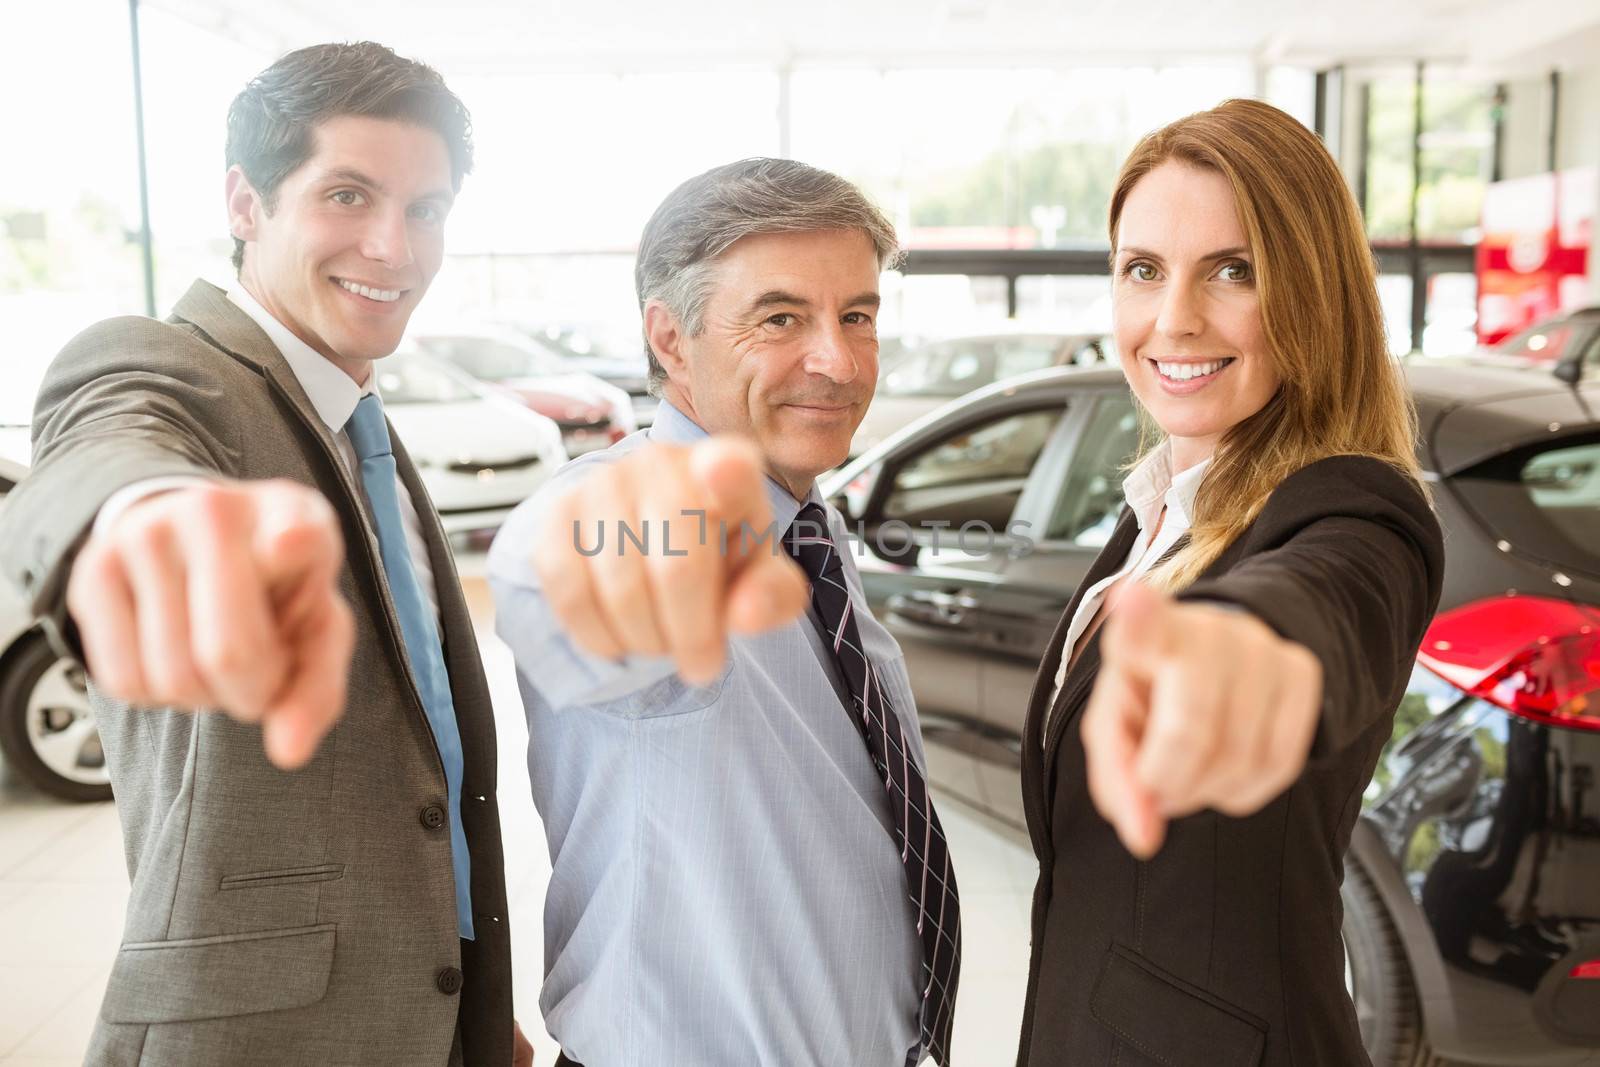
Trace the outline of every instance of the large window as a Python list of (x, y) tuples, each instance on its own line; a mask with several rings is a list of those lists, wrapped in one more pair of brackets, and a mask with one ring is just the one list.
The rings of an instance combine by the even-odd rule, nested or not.
[[(1413, 176), (1417, 178), (1417, 222), (1419, 239), (1432, 242), (1469, 243), (1475, 240), (1485, 188), (1492, 175), (1494, 134), (1492, 124), (1493, 86), (1426, 69), (1422, 84), (1421, 128), (1417, 127), (1415, 70), (1374, 77), (1368, 84), (1366, 183), (1366, 208), (1369, 234), (1376, 239), (1409, 239)], [(1419, 152), (1413, 152), (1413, 134), (1417, 134)]]
[(1355, 92), (1365, 111), (1359, 131), (1362, 143), (1346, 163), (1354, 168), (1350, 178), (1363, 202), (1368, 232), (1379, 252), (1384, 272), (1379, 284), (1391, 346), (1397, 352), (1419, 351), (1431, 355), (1459, 354), (1472, 348), (1476, 339), (1476, 284), (1470, 248), (1477, 242), (1484, 192), (1494, 172), (1494, 89), (1489, 83), (1430, 65), (1425, 68), (1419, 85), (1416, 67), (1361, 72), (1354, 78)]
[(1243, 64), (1211, 66), (995, 70), (796, 70), (792, 80), (793, 155), (858, 180), (890, 210), (911, 247), (1052, 247), (1075, 242), (1104, 243), (1106, 206), (1120, 161), (1140, 136), (1182, 115), (1252, 91), (1250, 73)]

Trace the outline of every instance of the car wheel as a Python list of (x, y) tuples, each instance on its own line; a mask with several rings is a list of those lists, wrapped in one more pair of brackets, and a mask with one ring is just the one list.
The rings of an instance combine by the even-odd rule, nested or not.
[(1374, 1067), (1448, 1067), (1447, 1062), (1434, 1055), (1427, 1045), (1413, 975), (1403, 946), (1370, 878), (1353, 862), (1347, 862), (1341, 895), (1344, 909), (1343, 935), (1347, 989), (1355, 1006), (1363, 1042)]
[(84, 802), (110, 800), (112, 793), (97, 727), (90, 707), (83, 668), (56, 655), (42, 635), (31, 634), (20, 639), (12, 649), (0, 678), (0, 750), (17, 775), (42, 791), (65, 800)]

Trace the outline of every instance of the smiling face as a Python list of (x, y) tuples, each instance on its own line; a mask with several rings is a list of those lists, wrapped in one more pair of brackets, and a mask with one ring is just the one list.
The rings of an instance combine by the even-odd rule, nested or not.
[(442, 263), (444, 222), (453, 200), (451, 160), (443, 138), (432, 130), (404, 122), (355, 116), (338, 116), (317, 126), (313, 154), (276, 187), (272, 213), (238, 166), (229, 171), (227, 192), (232, 233), (247, 243), (239, 279), (249, 293), (284, 326), (360, 383), (365, 382), (372, 361), (394, 352), (411, 315)]
[(869, 237), (858, 230), (755, 235), (739, 240), (715, 261), (713, 286), (698, 336), (686, 336), (659, 300), (646, 305), (646, 326), (651, 344), (668, 375), (663, 394), (707, 431), (737, 433), (756, 440), (773, 474), (797, 497), (803, 497), (817, 476), (842, 462), (876, 388), (878, 361), (879, 258)]
[(1126, 377), (1139, 400), (1170, 440), (1176, 472), (1208, 459), (1227, 430), (1260, 411), (1278, 390), (1281, 380), (1266, 345), (1254, 264), (1227, 179), (1217, 172), (1169, 160), (1147, 173), (1128, 193), (1117, 227), (1113, 289), (1114, 334)]

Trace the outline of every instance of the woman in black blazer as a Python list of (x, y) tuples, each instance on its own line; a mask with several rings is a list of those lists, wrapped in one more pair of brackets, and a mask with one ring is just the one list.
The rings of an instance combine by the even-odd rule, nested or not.
[(1057, 627), (1034, 688), (1024, 741), (1023, 786), (1030, 833), (1042, 867), (1033, 908), (1033, 950), (1019, 1064), (1205, 1067), (1367, 1064), (1343, 975), (1340, 890), (1343, 855), (1441, 585), (1443, 547), (1414, 456), (1415, 420), (1399, 370), (1387, 353), (1373, 265), (1359, 212), (1334, 162), (1314, 135), (1285, 114), (1259, 102), (1232, 101), (1151, 134), (1125, 162), (1110, 205), (1115, 333), (1125, 372), (1155, 439), (1124, 485), (1130, 506)]

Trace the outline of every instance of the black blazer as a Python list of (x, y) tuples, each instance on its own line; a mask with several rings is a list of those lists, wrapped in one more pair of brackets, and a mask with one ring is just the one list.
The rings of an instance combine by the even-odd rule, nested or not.
[(1315, 462), (1283, 481), (1252, 524), (1181, 597), (1235, 604), (1316, 654), (1324, 669), (1325, 702), (1307, 768), (1284, 794), (1252, 816), (1236, 819), (1209, 810), (1171, 823), (1162, 850), (1149, 862), (1136, 861), (1093, 807), (1088, 791), (1079, 723), (1100, 665), (1098, 636), (1092, 637), (1066, 679), (1045, 733), (1045, 711), (1068, 626), (1084, 590), (1120, 568), (1138, 532), (1127, 510), (1057, 626), (1033, 690), (1023, 742), (1023, 791), (1029, 829), (1041, 868), (1033, 905), (1032, 957), (1018, 1065), (1233, 1067), (1367, 1064), (1355, 1014), (1345, 990), (1340, 936), (1342, 861), (1367, 783), (1386, 742), (1421, 639), (1439, 599), (1444, 559), (1440, 529), (1422, 492), (1408, 479), (1374, 458), (1340, 456)]

